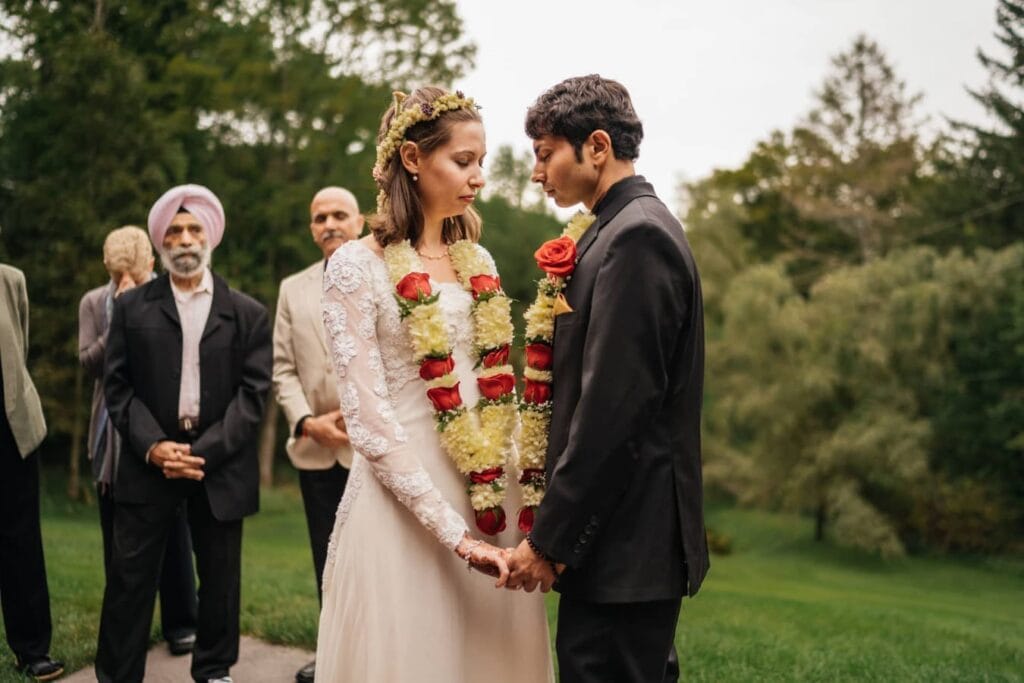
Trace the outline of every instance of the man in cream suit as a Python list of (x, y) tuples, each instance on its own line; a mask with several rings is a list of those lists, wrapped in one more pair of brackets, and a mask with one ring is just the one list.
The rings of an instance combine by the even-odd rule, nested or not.
[(0, 263), (0, 419), (0, 595), (7, 641), (16, 658), (17, 667), (36, 681), (50, 680), (63, 674), (63, 664), (48, 657), (52, 628), (40, 524), (39, 465), (36, 450), (46, 435), (46, 426), (39, 397), (26, 366), (29, 327), (28, 302), (25, 278), (20, 270)]
[[(286, 449), (293, 464), (298, 470), (311, 544), (318, 593), (322, 598), (322, 577), (329, 538), (333, 528), (335, 514), (346, 484), (352, 453), (341, 414), (322, 321), (321, 300), (326, 262), (340, 245), (359, 236), (364, 225), (356, 200), (350, 191), (338, 187), (326, 187), (315, 194), (310, 207), (312, 237), (324, 258), (281, 282), (273, 334), (274, 340), (273, 380), (276, 398), (284, 411), (290, 429)], [(315, 663), (311, 661), (296, 674), (297, 683), (314, 681)]]

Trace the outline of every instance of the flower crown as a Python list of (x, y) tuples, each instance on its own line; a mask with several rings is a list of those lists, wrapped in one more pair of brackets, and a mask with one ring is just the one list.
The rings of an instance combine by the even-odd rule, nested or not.
[(419, 106), (402, 109), (402, 104), (408, 98), (406, 94), (396, 91), (392, 94), (394, 98), (394, 113), (386, 134), (380, 141), (376, 149), (376, 162), (373, 168), (372, 175), (380, 190), (378, 197), (378, 211), (382, 210), (386, 194), (383, 188), (386, 176), (385, 169), (404, 141), (407, 130), (418, 123), (439, 118), (443, 113), (460, 109), (473, 109), (478, 107), (472, 98), (466, 98), (461, 91), (442, 95), (429, 103), (423, 103)]

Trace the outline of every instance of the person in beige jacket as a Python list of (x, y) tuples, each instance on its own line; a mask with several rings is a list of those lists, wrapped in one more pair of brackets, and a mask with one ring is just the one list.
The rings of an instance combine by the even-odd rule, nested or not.
[(49, 598), (41, 534), (38, 448), (45, 436), (47, 430), (39, 396), (26, 367), (29, 332), (29, 305), (24, 274), (20, 270), (0, 263), (0, 405), (4, 406), (0, 414), (0, 595), (7, 641), (16, 658), (17, 668), (36, 681), (50, 680), (63, 674), (63, 663), (49, 658), (52, 629)]
[[(353, 193), (339, 187), (326, 187), (315, 194), (310, 207), (312, 237), (324, 258), (281, 282), (274, 326), (273, 383), (276, 397), (285, 414), (290, 430), (286, 448), (289, 458), (298, 471), (309, 533), (318, 592), (322, 600), (322, 575), (336, 510), (343, 494), (352, 457), (330, 362), (321, 311), (321, 298), (326, 264), (335, 250), (345, 242), (359, 237), (364, 221)], [(313, 682), (315, 667), (312, 661), (296, 674), (297, 683)]]

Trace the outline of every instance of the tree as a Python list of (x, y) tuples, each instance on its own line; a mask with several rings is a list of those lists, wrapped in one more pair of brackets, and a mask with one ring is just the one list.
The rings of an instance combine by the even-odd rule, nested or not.
[(782, 257), (799, 290), (805, 292), (824, 274), (845, 264), (864, 262), (914, 241), (920, 228), (916, 201), (929, 182), (926, 171), (933, 149), (922, 145), (914, 132), (915, 110), (921, 97), (908, 94), (877, 44), (861, 35), (848, 50), (832, 59), (832, 70), (816, 94), (817, 104), (789, 134), (777, 131), (758, 144), (740, 168), (715, 171), (709, 178), (684, 187), (690, 203), (684, 222), (695, 234), (721, 208), (731, 204), (740, 207), (737, 228), (750, 242), (756, 259), (767, 262)]
[(932, 223), (930, 239), (940, 245), (999, 248), (1024, 239), (1024, 94), (1024, 0), (1000, 0), (996, 12), (997, 31), (995, 35), (1007, 53), (1003, 58), (978, 50), (978, 58), (989, 74), (989, 81), (985, 86), (968, 90), (972, 97), (983, 106), (996, 124), (990, 127), (954, 121), (952, 133), (944, 140), (943, 154), (937, 166), (940, 181), (929, 195), (925, 204)]

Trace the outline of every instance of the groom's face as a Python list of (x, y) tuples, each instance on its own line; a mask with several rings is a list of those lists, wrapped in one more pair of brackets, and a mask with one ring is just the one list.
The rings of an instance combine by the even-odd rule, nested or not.
[(531, 180), (540, 184), (547, 196), (553, 199), (559, 207), (570, 207), (592, 198), (596, 179), (596, 173), (589, 173), (585, 154), (583, 160), (578, 159), (574, 148), (567, 138), (545, 135), (533, 141), (535, 160)]

